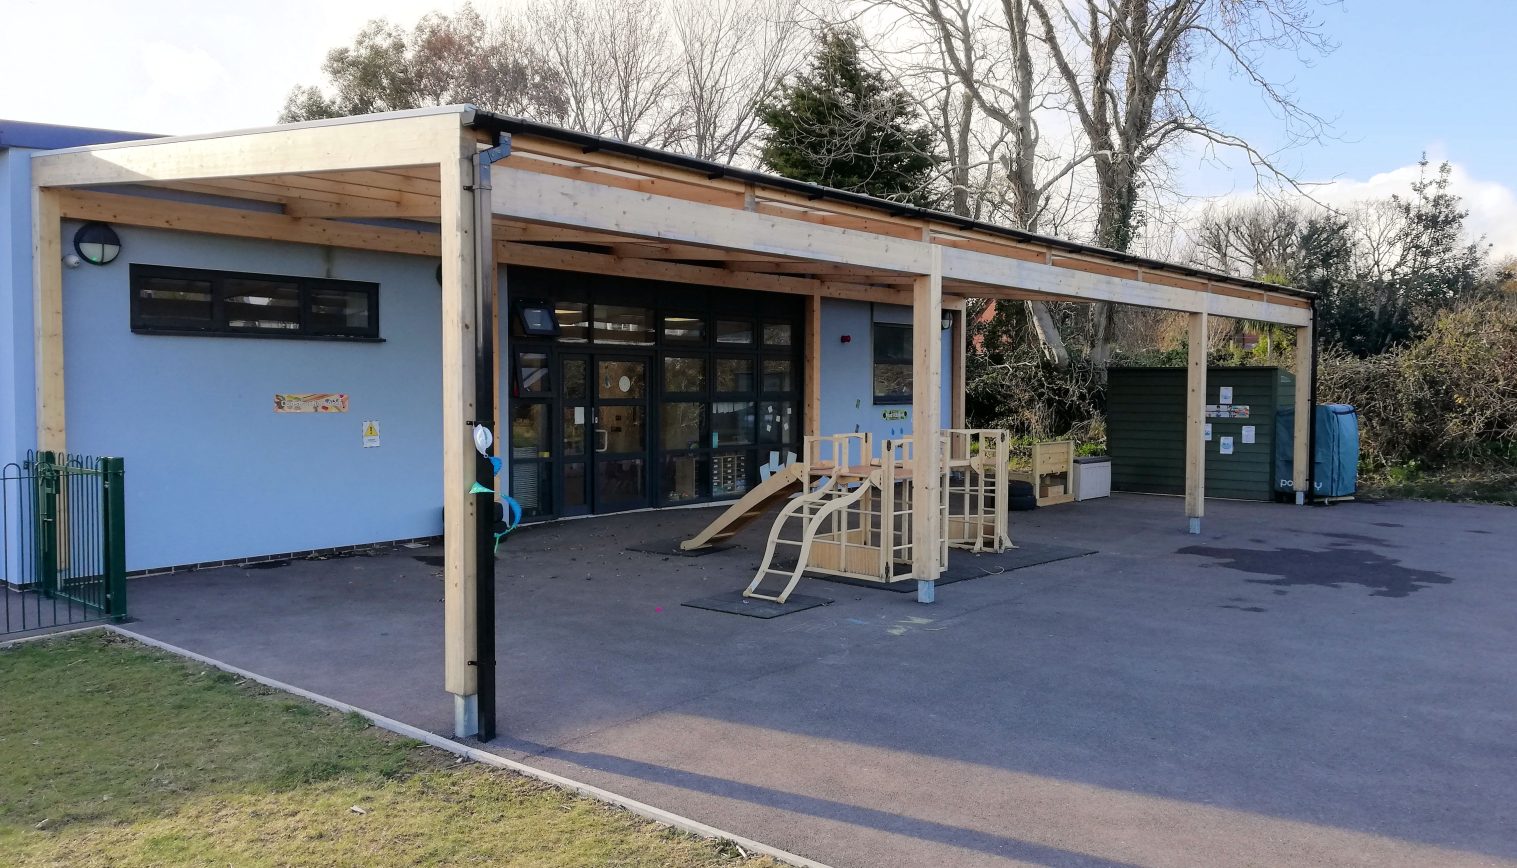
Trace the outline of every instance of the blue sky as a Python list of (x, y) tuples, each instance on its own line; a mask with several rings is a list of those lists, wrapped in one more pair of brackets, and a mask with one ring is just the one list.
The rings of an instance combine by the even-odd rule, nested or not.
[[(1517, 138), (1517, 40), (1517, 4), (1508, 0), (1347, 0), (1319, 11), (1325, 30), (1339, 42), (1338, 50), (1305, 68), (1278, 56), (1270, 70), (1282, 80), (1292, 81), (1303, 105), (1334, 121), (1334, 140), (1294, 149), (1287, 159), (1308, 179), (1361, 178), (1415, 161), (1422, 151), (1456, 161), (1474, 176), (1517, 188), (1517, 162), (1512, 157)], [(1249, 84), (1226, 75), (1201, 79), (1218, 120), (1254, 140), (1281, 142), (1280, 127)], [(1208, 176), (1202, 193), (1225, 193), (1230, 181), (1219, 173), (1200, 173)]]
[[(0, 34), (0, 117), (181, 134), (272, 123), (291, 85), (320, 81), (319, 66), (326, 49), (347, 42), (367, 18), (386, 16), (409, 23), (430, 8), (455, 6), (454, 0), (267, 0), (255, 5), (207, 3), (202, 0), (6, 0), (5, 25)], [(1333, 120), (1332, 139), (1291, 150), (1283, 159), (1303, 180), (1337, 182), (1321, 190), (1320, 198), (1335, 204), (1404, 190), (1421, 152), (1456, 163), (1455, 186), (1472, 212), (1471, 226), (1494, 241), (1498, 253), (1517, 255), (1517, 167), (1511, 155), (1517, 141), (1517, 0), (1345, 0), (1318, 10), (1325, 29), (1340, 45), (1335, 52), (1304, 68), (1292, 57), (1274, 56), (1269, 69), (1276, 78), (1292, 81), (1302, 105)], [(1282, 143), (1281, 126), (1249, 85), (1216, 66), (1194, 73), (1218, 125), (1272, 147)], [(1174, 156), (1179, 185), (1194, 196), (1241, 195), (1252, 189), (1253, 175), (1234, 157), (1231, 169), (1206, 164), (1193, 152)]]

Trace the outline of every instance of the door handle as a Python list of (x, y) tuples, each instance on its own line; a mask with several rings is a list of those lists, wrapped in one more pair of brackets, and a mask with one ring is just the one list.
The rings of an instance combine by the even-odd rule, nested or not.
[(595, 449), (596, 453), (602, 453), (608, 451), (609, 445), (609, 437), (607, 429), (599, 428), (595, 428), (594, 433), (598, 439)]

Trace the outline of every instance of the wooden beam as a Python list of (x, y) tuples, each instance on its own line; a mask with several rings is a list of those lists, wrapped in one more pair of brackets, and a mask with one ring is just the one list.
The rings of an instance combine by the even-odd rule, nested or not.
[(34, 188), (32, 192), (32, 223), (33, 239), (35, 396), (37, 420), (37, 449), (60, 452), (67, 451), (64, 364), (61, 221), (62, 217), (58, 192)]
[(1208, 315), (1205, 311), (1190, 313), (1188, 324), (1188, 352), (1186, 422), (1185, 507), (1190, 533), (1198, 534), (1204, 511), (1206, 445), (1205, 440), (1207, 380)]
[(460, 112), (430, 111), (391, 117), (339, 120), (195, 137), (153, 139), (34, 155), (32, 162), (33, 184), (43, 187), (138, 183), (369, 169), (435, 163), (438, 150), (457, 137), (465, 116)]
[(62, 215), (68, 218), (236, 237), (252, 238), (437, 257), (440, 252), (440, 236), (436, 233), (314, 219), (301, 219), (280, 214), (90, 191), (58, 190), (56, 194)]
[(602, 254), (497, 241), (495, 247), (499, 261), (512, 264), (585, 273), (605, 274), (691, 284), (900, 304), (909, 303), (910, 293), (890, 288), (821, 281), (789, 276), (730, 271), (720, 268), (662, 261), (624, 258)]
[(747, 271), (783, 274), (822, 275), (864, 282), (909, 286), (914, 284), (913, 276), (856, 266), (788, 260), (782, 261), (758, 261), (744, 259), (728, 262), (725, 267), (735, 271)]
[(1309, 303), (1299, 297), (1262, 291), (1256, 286), (1228, 283), (1229, 277), (1197, 275), (1175, 265), (1128, 262), (1126, 258), (1103, 257), (1099, 251), (1075, 252), (1064, 245), (1037, 238), (1017, 239), (954, 222), (949, 218), (906, 216), (887, 213), (888, 206), (871, 206), (825, 198), (819, 199), (785, 189), (725, 177), (711, 178), (692, 170), (642, 158), (605, 151), (587, 153), (581, 148), (560, 141), (532, 136), (516, 136), (512, 146), (518, 151), (558, 160), (559, 172), (590, 178), (610, 172), (662, 179), (686, 187), (705, 187), (708, 199), (695, 192), (682, 192), (684, 198), (728, 204), (735, 208), (738, 195), (744, 196), (744, 207), (794, 219), (855, 228), (907, 239), (917, 239), (925, 226), (931, 242), (1005, 257), (1049, 264), (1056, 256), (1071, 269), (1105, 271), (1128, 277), (1137, 283), (1149, 283), (1221, 295), (1233, 290), (1254, 301), (1266, 296), (1271, 306), (1304, 307)]
[(858, 265), (917, 274), (926, 272), (931, 244), (905, 239), (886, 238), (859, 231), (820, 225), (718, 206), (681, 200), (511, 168), (509, 157), (497, 171), (493, 194), (497, 216), (687, 244)]
[(1306, 503), (1312, 493), (1309, 489), (1310, 469), (1315, 457), (1311, 452), (1311, 441), (1314, 424), (1315, 408), (1312, 403), (1311, 387), (1314, 370), (1314, 328), (1309, 325), (1296, 329), (1295, 365), (1296, 369), (1293, 440), (1293, 468), (1292, 481), (1296, 504), (1300, 505)]
[(1299, 326), (1309, 322), (1311, 310), (1283, 302), (1283, 296), (1262, 296), (1257, 300), (1193, 291), (1037, 262), (1015, 260), (971, 250), (944, 248), (944, 276), (951, 279), (1068, 297), (1073, 300), (1105, 301), (1189, 312), (1201, 312), (1237, 318)]
[(822, 298), (815, 294), (806, 299), (805, 316), (805, 337), (803, 383), (805, 404), (804, 409), (804, 426), (806, 436), (821, 436), (822, 393), (821, 372), (822, 346)]
[(913, 290), (912, 476), (912, 538), (913, 572), (918, 582), (918, 600), (931, 603), (935, 595), (935, 582), (942, 570), (943, 529), (940, 502), (942, 494), (941, 467), (942, 331), (940, 323), (942, 304), (942, 248), (933, 245), (928, 273), (918, 278)]
[(458, 732), (477, 726), (477, 618), (475, 496), (469, 493), (475, 480), (475, 451), (468, 421), (476, 419), (474, 330), (484, 325), (476, 322), (475, 249), (473, 234), (476, 204), (472, 193), (474, 149), (473, 141), (459, 136), (455, 130), (451, 158), (443, 160), (440, 167), (442, 211), (442, 369), (445, 638), (444, 649), (445, 689), (455, 696), (455, 735), (472, 736), (478, 730)]

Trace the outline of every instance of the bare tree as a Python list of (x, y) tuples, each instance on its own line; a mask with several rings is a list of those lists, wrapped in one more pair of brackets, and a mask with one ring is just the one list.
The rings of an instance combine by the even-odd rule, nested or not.
[[(1188, 74), (1194, 64), (1217, 58), (1257, 86), (1296, 140), (1320, 137), (1325, 121), (1302, 107), (1289, 89), (1267, 76), (1262, 61), (1268, 51), (1292, 50), (1304, 55), (1332, 50), (1311, 14), (1318, 0), (1089, 0), (1083, 3), (1025, 0), (1037, 22), (1039, 34), (1063, 82), (1088, 143), (1097, 182), (1096, 242), (1116, 250), (1127, 251), (1142, 223), (1141, 194), (1146, 172), (1162, 164), (1161, 155), (1173, 144), (1188, 138), (1211, 148), (1229, 148), (1243, 153), (1262, 179), (1295, 183), (1276, 158), (1239, 136), (1217, 127), (1205, 115)], [(1103, 369), (1110, 354), (1111, 304), (1098, 303), (1092, 308), (1091, 361)]]
[(803, 56), (806, 33), (799, 19), (799, 0), (676, 0), (669, 12), (678, 43), (685, 119), (682, 125), (687, 134), (682, 150), (696, 157), (726, 163), (734, 162), (746, 153), (761, 125), (757, 108), (770, 97), (780, 82), (797, 68)]
[(566, 125), (585, 132), (660, 148), (670, 148), (686, 136), (679, 104), (680, 69), (659, 0), (622, 0), (616, 3), (599, 3), (592, 0), (542, 0), (526, 10), (519, 23), (536, 40), (543, 55), (563, 83)]
[[(989, 210), (995, 220), (1029, 231), (1048, 231), (1043, 222), (1056, 213), (1051, 207), (1057, 202), (1067, 208), (1070, 199), (1050, 195), (1061, 185), (1072, 181), (1075, 170), (1088, 158), (1088, 154), (1059, 155), (1044, 148), (1039, 114), (1047, 112), (1060, 98), (1044, 66), (1035, 61), (1036, 48), (1026, 0), (1002, 0), (995, 15), (973, 0), (882, 0), (881, 5), (893, 9), (926, 37), (916, 51), (928, 68), (916, 77), (935, 86), (929, 89), (948, 159), (943, 167), (949, 183), (951, 208), (957, 213), (983, 220)], [(1027, 302), (1027, 313), (1048, 359), (1063, 367), (1069, 365), (1069, 354), (1048, 303)], [(979, 132), (982, 120), (989, 134)]]

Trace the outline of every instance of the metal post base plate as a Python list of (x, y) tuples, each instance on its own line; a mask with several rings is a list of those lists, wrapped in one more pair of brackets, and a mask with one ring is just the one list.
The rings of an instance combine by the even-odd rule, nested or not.
[(455, 712), (454, 733), (455, 738), (473, 737), (479, 733), (478, 694), (462, 695), (455, 695)]

